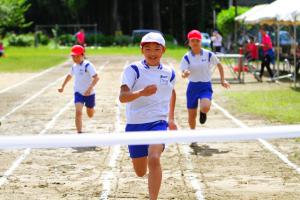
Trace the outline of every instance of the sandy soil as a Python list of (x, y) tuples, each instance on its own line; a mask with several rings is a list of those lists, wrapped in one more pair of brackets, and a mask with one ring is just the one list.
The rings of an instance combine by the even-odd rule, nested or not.
[[(162, 157), (162, 163), (164, 171), (164, 177), (159, 199), (196, 199), (194, 190), (188, 178), (190, 173), (196, 174), (201, 186), (205, 199), (272, 199), (291, 200), (298, 199), (300, 195), (300, 175), (286, 165), (274, 155), (264, 149), (260, 143), (254, 142), (200, 143), (194, 148), (190, 148), (187, 144), (175, 145), (168, 145)], [(148, 199), (146, 178), (137, 178), (133, 171), (126, 147), (121, 147), (121, 151), (116, 160), (116, 168), (108, 165), (114, 147), (98, 147), (94, 149), (90, 148), (82, 149), (57, 149), (33, 150), (9, 178), (7, 183), (0, 187), (0, 199), (55, 199), (99, 199), (102, 193), (103, 178), (107, 172), (113, 172), (113, 177), (109, 180), (111, 184), (109, 199)], [(119, 90), (119, 82), (121, 73), (126, 62), (131, 62), (140, 58), (136, 57), (114, 56), (90, 57), (90, 59), (98, 68), (104, 63), (110, 61), (100, 73), (100, 82), (96, 89), (97, 95), (97, 109), (94, 119), (89, 119), (85, 116), (84, 132), (110, 133), (116, 130), (117, 105), (116, 101)], [(39, 96), (15, 112), (4, 120), (0, 129), (0, 135), (23, 134), (40, 134), (47, 124), (72, 98), (72, 88), (70, 84), (63, 95), (58, 94), (57, 89), (62, 82), (58, 81)], [(26, 84), (1, 95), (0, 117), (53, 81), (63, 76), (68, 70), (68, 65), (56, 69), (46, 76), (35, 79)], [(185, 97), (186, 81), (178, 77), (176, 86), (177, 94), (176, 120), (182, 129), (188, 129)], [(67, 110), (61, 115), (50, 129), (45, 134), (63, 133), (74, 134), (74, 107), (71, 103)], [(228, 119), (216, 108), (212, 107), (205, 128), (237, 127), (234, 123)], [(299, 144), (294, 140), (277, 140), (272, 142), (281, 151), (289, 155), (292, 160), (300, 164), (295, 153), (299, 152)], [(18, 156), (22, 154), (21, 150), (0, 151), (0, 178)], [(234, 112), (234, 115), (250, 126), (271, 124), (264, 120)], [(231, 90), (250, 90), (257, 87), (266, 89), (270, 86), (267, 82), (262, 84), (253, 83), (254, 84), (233, 85)], [(214, 85), (215, 101), (226, 108), (226, 100), (222, 96), (223, 89), (218, 85)], [(125, 109), (122, 104), (121, 111), (121, 129), (124, 129), (125, 120), (124, 113)], [(184, 155), (184, 151), (187, 147), (189, 151), (189, 160)], [(178, 63), (173, 60), (166, 59), (165, 61), (174, 63), (177, 69)], [(0, 78), (0, 86), (6, 79)], [(203, 128), (198, 126), (199, 132)], [(188, 165), (190, 159), (192, 165)]]

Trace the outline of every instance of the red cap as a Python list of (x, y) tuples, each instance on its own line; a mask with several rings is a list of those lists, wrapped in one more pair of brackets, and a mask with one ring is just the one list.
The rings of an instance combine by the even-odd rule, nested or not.
[(84, 47), (83, 47), (80, 45), (74, 45), (71, 49), (71, 55), (73, 56), (80, 55), (84, 54), (85, 50)]
[(187, 39), (194, 39), (201, 40), (202, 38), (202, 37), (201, 33), (197, 30), (193, 30), (189, 32), (187, 37), (189, 38)]

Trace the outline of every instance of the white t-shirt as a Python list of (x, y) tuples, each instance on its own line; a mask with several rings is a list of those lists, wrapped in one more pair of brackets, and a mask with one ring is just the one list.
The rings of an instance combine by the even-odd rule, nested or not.
[[(94, 66), (92, 63), (86, 60), (85, 60), (80, 64), (73, 64), (73, 65), (69, 73), (71, 76), (75, 76), (74, 87), (74, 92), (78, 92), (82, 95), (84, 95), (84, 94), (92, 82), (94, 80), (91, 78), (97, 74)], [(93, 89), (91, 93), (92, 94), (94, 94), (95, 93)]]
[(222, 45), (222, 36), (220, 35), (216, 35), (218, 36), (212, 36), (211, 39), (213, 43), (213, 46), (216, 47), (221, 47)]
[(218, 58), (217, 58), (215, 54), (210, 51), (203, 49), (201, 49), (201, 53), (197, 55), (195, 55), (190, 51), (184, 55), (184, 56), (181, 61), (180, 66), (180, 71), (189, 70), (191, 73), (188, 78), (190, 82), (210, 82), (211, 80), (213, 66), (218, 65), (216, 64), (220, 63)]
[(122, 85), (127, 85), (131, 91), (135, 91), (140, 90), (150, 85), (155, 84), (157, 87), (157, 92), (151, 96), (143, 97), (138, 98), (131, 102), (127, 103), (126, 108), (126, 112), (127, 124), (140, 124), (154, 122), (160, 120), (167, 120), (169, 112), (169, 105), (173, 90), (175, 82), (175, 71), (171, 68), (162, 64), (158, 66), (153, 66), (149, 67), (145, 61), (141, 61), (132, 64), (126, 67), (123, 74), (122, 81)]

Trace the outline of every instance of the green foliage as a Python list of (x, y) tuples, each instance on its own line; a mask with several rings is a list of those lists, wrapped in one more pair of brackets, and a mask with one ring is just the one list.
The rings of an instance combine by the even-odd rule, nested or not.
[(38, 31), (37, 33), (36, 31), (36, 38), (39, 44), (44, 45), (48, 45), (50, 41), (50, 40), (48, 36), (44, 34), (43, 33), (42, 31)]
[(0, 34), (2, 34), (3, 33), (5, 29), (16, 28), (14, 27), (23, 28), (27, 27), (32, 24), (30, 23), (26, 23), (24, 15), (27, 11), (31, 5), (26, 3), (26, 0), (0, 0)]
[(64, 35), (60, 35), (58, 38), (58, 43), (61, 45), (66, 46), (70, 46), (74, 44), (75, 43), (75, 39), (74, 35), (70, 34), (62, 34)]
[(122, 46), (129, 46), (127, 45), (131, 44), (131, 37), (127, 35), (118, 35), (120, 36), (115, 36), (114, 41), (115, 39), (115, 45)]
[(17, 35), (13, 33), (14, 34), (9, 34), (6, 39), (7, 39), (9, 47), (10, 46), (16, 46), (20, 47), (33, 46), (34, 42), (34, 35), (32, 34), (23, 34)]
[[(231, 31), (234, 30), (234, 26), (235, 20), (234, 22), (235, 14), (235, 7), (230, 7), (230, 8), (226, 10), (222, 10), (217, 16), (217, 26), (221, 33), (225, 36), (233, 32)], [(238, 7), (237, 12), (238, 15), (240, 15), (244, 13), (245, 12), (251, 8), (247, 7)]]

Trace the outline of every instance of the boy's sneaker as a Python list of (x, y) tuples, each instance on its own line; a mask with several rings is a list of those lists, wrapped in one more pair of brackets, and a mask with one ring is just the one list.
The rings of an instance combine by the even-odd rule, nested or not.
[(200, 115), (199, 120), (200, 124), (204, 124), (206, 122), (207, 118), (207, 114), (205, 113), (200, 112)]

